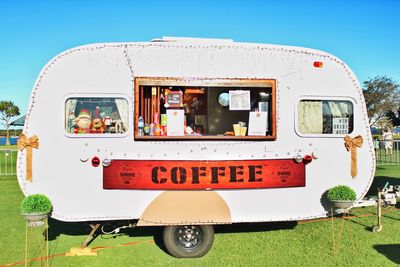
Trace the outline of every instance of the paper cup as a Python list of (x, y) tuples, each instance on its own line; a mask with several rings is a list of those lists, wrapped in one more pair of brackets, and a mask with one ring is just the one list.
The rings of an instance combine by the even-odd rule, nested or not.
[(242, 136), (246, 136), (247, 128), (248, 127), (240, 127), (240, 135)]
[(236, 136), (240, 136), (240, 125), (238, 124), (233, 124), (234, 135)]

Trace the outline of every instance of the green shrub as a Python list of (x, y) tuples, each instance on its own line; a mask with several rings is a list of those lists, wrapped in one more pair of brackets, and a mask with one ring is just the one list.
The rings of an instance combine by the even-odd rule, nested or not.
[(21, 214), (40, 213), (50, 213), (52, 209), (52, 204), (48, 197), (42, 194), (35, 194), (25, 197), (24, 199), (21, 203)]
[(353, 189), (348, 186), (344, 185), (339, 185), (329, 189), (328, 194), (327, 196), (330, 201), (338, 200), (342, 200), (343, 201), (348, 200), (352, 201), (356, 200), (356, 194)]

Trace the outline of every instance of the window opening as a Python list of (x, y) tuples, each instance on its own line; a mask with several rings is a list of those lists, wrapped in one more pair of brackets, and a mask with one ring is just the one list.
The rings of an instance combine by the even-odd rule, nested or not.
[(68, 98), (65, 103), (65, 129), (67, 133), (72, 134), (118, 134), (125, 133), (128, 128), (128, 104), (127, 100), (123, 98), (83, 97), (77, 97), (75, 98)]
[(353, 131), (354, 123), (353, 104), (349, 101), (329, 100), (300, 100), (298, 107), (298, 128), (301, 134), (330, 134), (343, 135), (351, 133)]
[(198, 79), (188, 80), (153, 78), (136, 78), (135, 85), (135, 139), (141, 140), (152, 139), (168, 140), (187, 139), (195, 140), (202, 139), (275, 139), (275, 80), (213, 79), (207, 81)]

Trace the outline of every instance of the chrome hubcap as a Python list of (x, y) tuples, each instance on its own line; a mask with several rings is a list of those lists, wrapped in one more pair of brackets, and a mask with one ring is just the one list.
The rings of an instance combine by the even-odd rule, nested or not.
[(192, 250), (197, 248), (202, 242), (202, 238), (203, 234), (201, 228), (197, 226), (178, 226), (175, 232), (175, 241), (177, 245), (185, 249), (186, 250)]

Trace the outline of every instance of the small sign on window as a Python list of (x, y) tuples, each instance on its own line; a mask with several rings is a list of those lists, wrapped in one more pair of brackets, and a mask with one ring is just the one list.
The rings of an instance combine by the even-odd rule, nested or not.
[(332, 121), (333, 134), (348, 134), (349, 124), (349, 118), (333, 118)]
[(167, 111), (167, 120), (168, 124), (167, 133), (168, 136), (184, 136), (184, 110), (178, 110), (170, 109), (168, 110)]
[(177, 108), (182, 107), (182, 92), (180, 91), (172, 91), (165, 94), (166, 98), (165, 108)]
[(232, 110), (250, 110), (251, 106), (250, 105), (250, 91), (246, 90), (232, 90), (230, 91), (229, 92), (229, 109)]
[(265, 136), (266, 134), (267, 129), (268, 113), (266, 112), (249, 112), (249, 128), (248, 135), (251, 136)]

